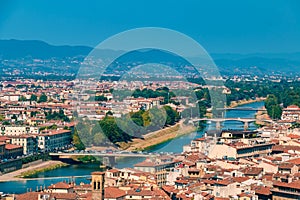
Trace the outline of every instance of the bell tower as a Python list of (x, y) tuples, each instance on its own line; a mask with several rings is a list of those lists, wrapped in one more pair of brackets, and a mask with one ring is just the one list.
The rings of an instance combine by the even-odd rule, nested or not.
[(93, 172), (92, 175), (92, 200), (104, 200), (104, 190), (105, 176), (105, 172)]

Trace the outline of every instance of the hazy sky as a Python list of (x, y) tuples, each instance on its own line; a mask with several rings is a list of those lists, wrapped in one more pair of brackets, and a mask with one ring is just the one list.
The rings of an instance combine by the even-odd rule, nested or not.
[(210, 53), (243, 53), (266, 52), (300, 52), (300, 1), (296, 0), (292, 1), (286, 0), (277, 1), (273, 0), (219, 0), (204, 1), (198, 0), (191, 1), (185, 0), (22, 0), (18, 1), (10, 0), (0, 0), (0, 39), (29, 39), (42, 40), (52, 44), (86, 45), (94, 46), (108, 37), (128, 29), (151, 26), (169, 28), (184, 33), (196, 40)]

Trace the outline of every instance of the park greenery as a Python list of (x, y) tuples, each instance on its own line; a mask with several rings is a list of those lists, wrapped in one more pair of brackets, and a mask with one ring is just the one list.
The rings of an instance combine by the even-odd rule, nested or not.
[[(94, 122), (87, 120), (79, 120), (77, 129), (73, 135), (73, 141), (77, 149), (83, 149), (87, 146), (97, 146), (101, 145), (118, 144), (118, 142), (127, 142), (137, 137), (141, 137), (146, 133), (159, 129), (158, 123), (160, 125), (162, 118), (154, 117), (159, 115), (159, 111), (154, 109), (145, 111), (142, 107), (140, 111), (132, 113), (122, 116), (122, 120), (117, 121), (113, 116), (113, 113), (108, 113), (104, 119), (98, 122)], [(289, 82), (284, 80), (278, 82), (266, 80), (260, 81), (242, 81), (236, 82), (231, 80), (227, 80), (224, 85), (230, 90), (230, 94), (226, 94), (227, 105), (234, 101), (247, 100), (254, 99), (260, 97), (266, 97), (265, 104), (268, 115), (273, 119), (281, 119), (282, 109), (290, 105), (296, 105), (300, 106), (300, 81)], [(207, 109), (212, 107), (212, 101), (210, 95), (210, 91), (206, 88), (199, 87), (192, 90), (195, 96), (197, 102), (195, 107), (186, 106), (186, 109), (180, 115), (167, 104), (172, 103), (177, 105), (183, 103), (175, 100), (176, 95), (192, 97), (191, 91), (179, 90), (181, 91), (172, 91), (165, 87), (154, 90), (148, 89), (137, 89), (131, 95), (136, 98), (140, 97), (149, 98), (154, 98), (161, 97), (161, 103), (165, 109), (166, 117), (164, 126), (174, 125), (180, 118), (199, 117), (205, 117), (207, 113)], [(97, 101), (106, 101), (105, 96), (98, 96)], [(143, 127), (142, 132), (138, 127)], [(202, 123), (199, 127), (203, 127)], [(190, 99), (191, 103), (194, 101)]]
[(54, 111), (53, 113), (51, 110), (49, 112), (45, 112), (46, 118), (48, 120), (61, 120), (67, 122), (71, 121), (70, 120), (64, 113), (65, 112), (61, 109), (60, 108), (59, 112)]
[[(78, 119), (79, 121), (76, 127), (76, 129), (73, 135), (73, 142), (75, 147), (80, 150), (84, 149), (89, 146), (108, 146), (113, 144), (117, 145), (118, 142), (128, 142), (137, 137), (142, 137), (142, 135), (156, 130), (159, 130), (162, 118), (155, 116), (159, 109), (153, 110), (146, 110), (148, 111), (141, 110), (137, 112), (127, 114), (122, 117), (123, 121), (117, 122), (117, 119), (108, 114), (104, 119), (103, 119), (98, 122), (85, 119)], [(165, 109), (166, 118), (164, 119), (163, 126), (170, 126), (176, 124), (180, 118), (178, 113), (169, 106), (163, 106), (164, 111)], [(137, 126), (128, 126), (128, 119), (131, 119), (131, 122)], [(125, 126), (126, 133), (123, 129), (119, 128), (124, 126)], [(139, 131), (140, 129), (145, 131)]]
[(282, 80), (277, 82), (265, 80), (265, 81), (256, 82), (244, 81), (236, 82), (229, 80), (224, 84), (231, 90), (231, 94), (227, 95), (227, 103), (228, 105), (233, 101), (254, 99), (258, 97), (266, 97), (265, 104), (268, 114), (272, 119), (280, 119), (283, 107), (284, 108), (290, 105), (295, 105), (300, 106), (300, 81), (290, 81)]

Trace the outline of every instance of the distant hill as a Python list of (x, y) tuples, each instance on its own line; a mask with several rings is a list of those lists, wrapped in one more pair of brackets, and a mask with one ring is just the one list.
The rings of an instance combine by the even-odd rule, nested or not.
[(215, 62), (220, 69), (221, 73), (224, 74), (228, 75), (239, 74), (262, 75), (266, 74), (279, 73), (284, 75), (299, 74), (300, 72), (300, 60), (295, 60), (283, 58), (275, 58), (255, 57), (247, 57), (249, 58), (235, 59), (216, 59)]
[[(249, 54), (210, 54), (219, 68), (221, 73), (225, 75), (242, 74), (262, 75), (266, 74), (279, 73), (287, 75), (290, 74), (300, 74), (300, 53), (264, 54), (265, 53)], [(42, 41), (32, 40), (15, 40), (0, 40), (0, 59), (15, 59), (27, 57), (45, 59), (55, 57), (62, 58), (66, 57), (85, 56), (89, 54), (93, 49), (92, 47), (84, 46), (54, 46)], [(144, 50), (127, 54), (128, 57), (121, 57), (118, 59), (118, 63), (130, 64), (130, 60), (136, 63), (159, 62), (170, 65), (186, 65), (186, 60), (159, 50)], [(118, 52), (112, 50), (98, 50), (102, 56), (109, 58), (117, 54)], [(110, 69), (113, 69), (115, 66)]]
[(27, 57), (39, 58), (46, 59), (44, 58), (59, 57), (70, 57), (80, 55), (87, 55), (92, 49), (91, 47), (83, 46), (68, 46), (66, 45), (62, 46), (58, 46), (50, 45), (47, 43), (42, 41), (32, 40), (15, 40), (11, 39), (13, 40), (0, 40), (0, 56), (5, 59), (11, 59)]

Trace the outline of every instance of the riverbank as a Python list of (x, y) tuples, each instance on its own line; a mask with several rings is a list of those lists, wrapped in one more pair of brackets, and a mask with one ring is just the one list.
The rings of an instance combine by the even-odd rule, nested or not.
[(162, 143), (189, 133), (196, 131), (196, 127), (192, 125), (185, 125), (182, 120), (176, 124), (176, 125), (165, 128), (164, 129), (149, 133), (145, 135), (143, 139), (133, 139), (133, 141), (128, 143), (119, 143), (120, 147), (124, 150), (133, 151), (140, 151), (145, 150)]
[[(143, 139), (135, 139), (134, 138), (132, 142), (124, 143), (119, 143), (121, 149), (131, 151), (140, 151), (149, 149), (155, 146), (186, 134), (196, 131), (196, 127), (191, 125), (184, 125), (182, 120), (180, 122), (173, 126), (165, 128), (161, 130), (149, 133), (145, 135)], [(230, 106), (228, 106), (228, 108), (232, 108), (243, 105), (258, 102), (264, 101), (266, 99), (264, 98), (257, 98), (255, 99), (243, 100), (232, 102)]]
[[(267, 123), (262, 120), (268, 120), (272, 119), (268, 116), (267, 111), (264, 111), (260, 110), (256, 112), (255, 117), (256, 119), (255, 124), (257, 124), (259, 126), (263, 126), (267, 124)], [(261, 97), (263, 98), (257, 98), (253, 100), (253, 99), (248, 100), (244, 100), (232, 102), (230, 106), (227, 107), (232, 108), (239, 106), (244, 105), (251, 103), (260, 102), (265, 100), (267, 98)]]
[(0, 182), (15, 181), (25, 180), (24, 178), (32, 176), (37, 174), (41, 172), (49, 171), (61, 167), (67, 166), (68, 165), (60, 161), (49, 160), (51, 161), (46, 161), (38, 164), (30, 165), (29, 167), (25, 168), (23, 168), (19, 170), (4, 174), (0, 176)]
[(267, 98), (262, 97), (260, 98), (253, 99), (245, 100), (247, 99), (236, 101), (231, 102), (231, 103), (228, 107), (228, 108), (232, 108), (243, 105), (257, 102), (263, 101)]
[(260, 126), (263, 126), (267, 124), (267, 123), (262, 120), (271, 120), (271, 119), (267, 113), (267, 111), (257, 111), (255, 115), (256, 121), (255, 123)]

